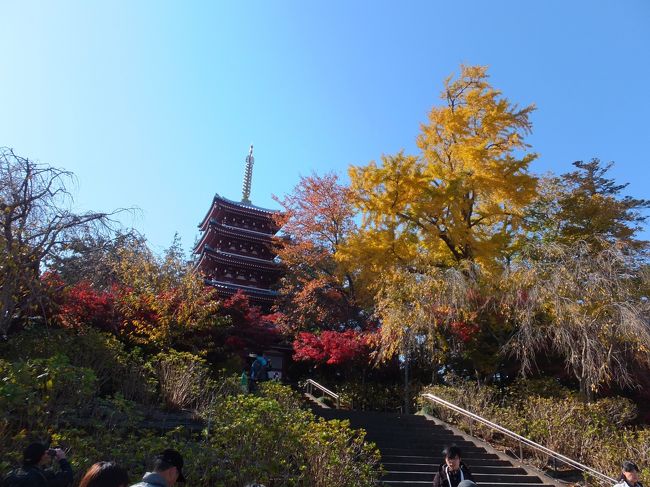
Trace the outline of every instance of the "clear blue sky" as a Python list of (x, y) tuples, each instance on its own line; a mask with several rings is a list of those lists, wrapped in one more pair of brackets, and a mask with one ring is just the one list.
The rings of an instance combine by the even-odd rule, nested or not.
[(225, 2), (159, 1), (26, 1), (0, 2), (0, 143), (36, 160), (69, 169), (77, 175), (76, 203), (80, 208), (102, 210), (136, 206), (142, 211), (131, 223), (146, 235), (156, 251), (168, 246), (177, 230), (187, 251), (215, 192), (240, 200), (244, 161), (250, 143), (256, 144), (252, 199), (259, 206), (276, 207), (270, 195), (289, 192), (301, 175), (332, 170), (344, 174), (349, 164), (363, 164), (399, 150), (414, 151), (419, 126), (438, 99), (444, 77), (457, 72), (461, 63), (490, 65), (491, 83), (520, 106), (535, 102), (534, 131), (529, 141), (540, 155), (532, 170), (566, 172), (574, 160), (595, 157), (617, 161), (613, 174), (619, 182), (629, 182), (628, 194), (650, 199), (649, 157), (650, 127), (650, 2), (646, 0), (610, 1), (353, 1), (237, 1)]

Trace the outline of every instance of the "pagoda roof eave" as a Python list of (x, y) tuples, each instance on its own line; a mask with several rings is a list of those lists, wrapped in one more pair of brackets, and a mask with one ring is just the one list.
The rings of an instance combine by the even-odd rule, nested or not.
[(221, 228), (227, 231), (235, 234), (239, 236), (244, 236), (261, 240), (270, 241), (275, 234), (273, 233), (269, 233), (261, 232), (242, 227), (238, 227), (226, 224), (221, 223), (214, 219), (210, 219), (209, 225), (212, 227)]
[(266, 289), (260, 288), (223, 281), (214, 280), (210, 279), (206, 279), (206, 283), (215, 287), (218, 287), (235, 290), (242, 290), (242, 291), (261, 296), (265, 296), (274, 298), (278, 296), (278, 292), (273, 290)]
[(209, 220), (211, 214), (216, 204), (220, 202), (235, 209), (262, 216), (268, 217), (282, 212), (278, 210), (274, 210), (261, 207), (236, 201), (223, 197), (216, 193), (213, 199), (211, 206), (199, 225), (198, 228), (203, 229)]
[(279, 210), (275, 210), (261, 207), (254, 205), (241, 202), (234, 201), (216, 194), (214, 199), (220, 199), (220, 200), (233, 205), (239, 207), (265, 213), (272, 215), (280, 212)]
[(227, 264), (233, 264), (251, 268), (255, 268), (275, 272), (281, 272), (281, 265), (271, 260), (261, 259), (233, 253), (225, 252), (218, 249), (213, 249), (206, 245), (201, 255), (206, 255)]
[(235, 238), (249, 239), (266, 244), (271, 244), (275, 234), (261, 232), (241, 227), (233, 226), (221, 223), (214, 219), (210, 219), (208, 229), (207, 227), (200, 239), (194, 247), (193, 252), (195, 254), (199, 254), (203, 246), (205, 245), (210, 234), (210, 229), (212, 229), (218, 233), (222, 233)]
[(201, 253), (201, 250), (205, 244), (204, 240), (205, 241), (209, 235), (208, 232), (204, 232), (200, 239), (195, 246), (193, 250), (193, 254), (197, 254), (197, 255)]

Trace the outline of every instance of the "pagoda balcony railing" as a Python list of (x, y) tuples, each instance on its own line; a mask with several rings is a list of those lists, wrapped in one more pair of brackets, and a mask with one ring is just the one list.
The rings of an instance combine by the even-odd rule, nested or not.
[(519, 458), (523, 463), (523, 449), (525, 448), (543, 453), (553, 460), (554, 465), (559, 462), (574, 468), (582, 473), (592, 477), (601, 484), (610, 486), (618, 482), (614, 479), (596, 470), (577, 461), (552, 450), (529, 439), (507, 429), (482, 417), (430, 393), (421, 394), (421, 397), (434, 404), (449, 409), (470, 419), (470, 435), (474, 437), (473, 430), (473, 426), (474, 422), (481, 424), (514, 440), (519, 444)]
[(241, 231), (252, 234), (267, 239), (269, 239), (273, 237), (275, 233), (271, 230), (265, 232), (258, 229), (254, 229), (247, 226), (236, 226), (226, 223), (221, 222), (216, 219), (210, 219), (210, 223), (223, 227), (228, 230), (236, 232)]
[(275, 256), (270, 256), (267, 258), (259, 257), (259, 255), (251, 255), (251, 253), (233, 251), (229, 250), (224, 250), (207, 244), (203, 247), (208, 251), (230, 257), (239, 257), (243, 259), (262, 263), (266, 263), (275, 264)]

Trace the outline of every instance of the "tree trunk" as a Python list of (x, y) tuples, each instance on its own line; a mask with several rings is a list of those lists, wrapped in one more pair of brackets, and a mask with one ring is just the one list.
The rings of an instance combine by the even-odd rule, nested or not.
[(404, 414), (409, 414), (410, 407), (409, 406), (409, 368), (410, 360), (408, 356), (405, 356), (404, 369)]
[(588, 381), (587, 375), (583, 370), (578, 378), (579, 382), (580, 396), (584, 402), (589, 403), (594, 402), (595, 396), (589, 380)]
[(16, 291), (9, 281), (13, 280), (13, 277), (7, 277), (0, 291), (0, 337), (3, 337), (7, 335), (12, 322), (15, 309), (15, 304), (12, 296)]

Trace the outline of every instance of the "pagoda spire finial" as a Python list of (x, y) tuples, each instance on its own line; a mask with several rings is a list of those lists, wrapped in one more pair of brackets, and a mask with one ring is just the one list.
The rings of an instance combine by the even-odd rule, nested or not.
[(251, 186), (254, 161), (253, 150), (253, 145), (251, 144), (248, 156), (246, 158), (246, 164), (243, 184), (242, 191), (242, 203), (251, 204), (250, 197)]

